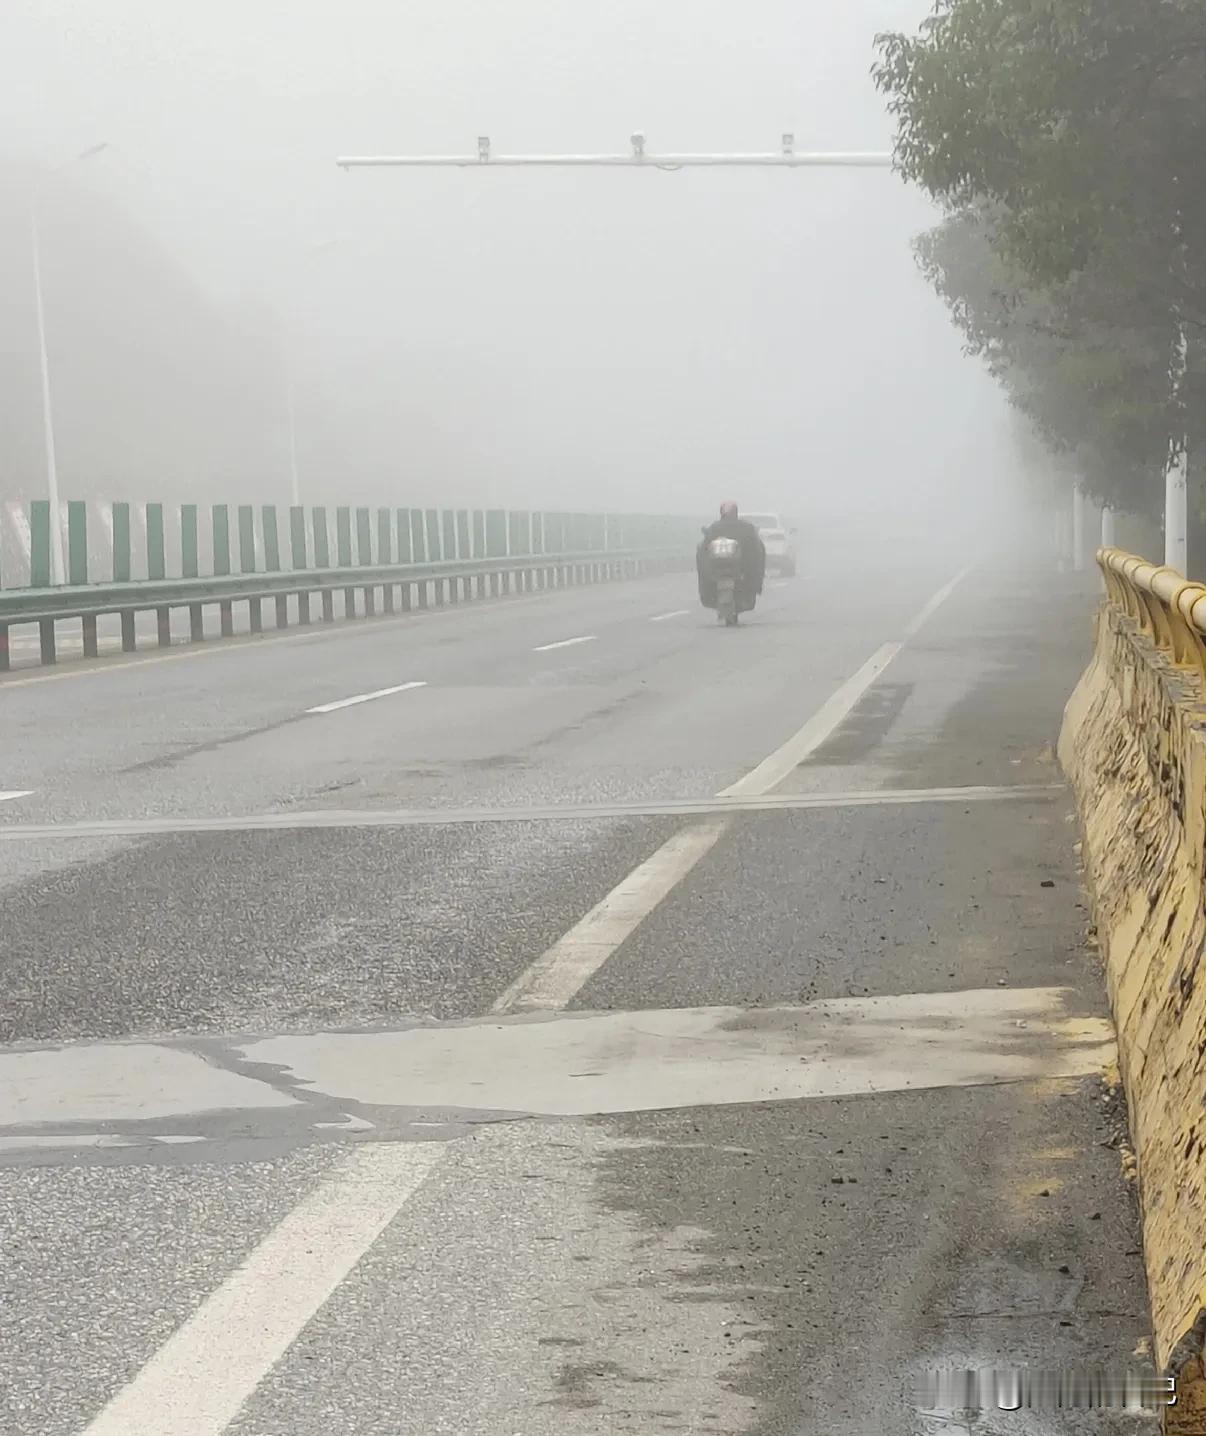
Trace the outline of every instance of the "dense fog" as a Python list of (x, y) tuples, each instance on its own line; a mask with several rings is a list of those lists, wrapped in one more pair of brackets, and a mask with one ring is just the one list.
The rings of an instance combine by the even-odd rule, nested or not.
[(744, 4), (567, 6), (554, 0), (347, 0), (215, 0), (195, 8), (149, 0), (7, 0), (0, 18), (0, 363), (0, 498), (40, 497), (45, 485), (29, 223), (30, 196), (37, 191), (62, 496), (290, 500), (289, 385), (302, 501), (478, 504), (709, 513), (721, 499), (858, 528), (996, 532), (1028, 462), (1006, 404), (979, 365), (965, 358), (946, 311), (918, 274), (909, 243), (935, 213), (888, 170), (339, 170), (339, 154), (475, 152), (480, 133), (500, 152), (620, 151), (643, 129), (651, 152), (777, 150), (784, 130), (805, 150), (887, 150), (893, 128), (869, 76), (877, 31), (917, 25), (927, 8), (916, 0), (751, 0)]

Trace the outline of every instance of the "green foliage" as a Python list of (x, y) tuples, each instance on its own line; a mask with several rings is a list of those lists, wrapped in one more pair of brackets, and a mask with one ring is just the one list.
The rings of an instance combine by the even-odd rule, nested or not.
[[(922, 267), (947, 301), (972, 353), (980, 354), (1053, 449), (1074, 456), (1101, 496), (1138, 505), (1150, 500), (1167, 462), (1170, 440), (1195, 433), (1203, 406), (1200, 353), (1206, 330), (1206, 186), (1200, 180), (1206, 148), (1206, 0), (941, 0), (919, 34), (879, 36), (875, 76), (898, 122), (896, 157), (900, 171), (945, 206), (949, 218), (918, 245)], [(1170, 386), (1170, 366), (1181, 331), (1190, 336), (1189, 372), (1179, 391)]]

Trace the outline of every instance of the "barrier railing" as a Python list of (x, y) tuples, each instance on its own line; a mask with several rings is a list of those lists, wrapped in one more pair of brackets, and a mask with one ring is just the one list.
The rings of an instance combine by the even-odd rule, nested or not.
[(1097, 554), (1107, 591), (1097, 616), (1094, 655), (1068, 704), (1059, 742), (1060, 760), (1075, 790), (1081, 821), (1083, 860), (1118, 1039), (1118, 1052), (1137, 1164), (1156, 1362), (1176, 1383), (1176, 1405), (1165, 1412), (1165, 1436), (1199, 1436), (1206, 1431), (1206, 788), (1206, 588), (1177, 572), (1116, 549), (1103, 549)]
[(380, 593), (382, 614), (456, 602), (633, 577), (691, 564), (693, 553), (674, 549), (517, 555), (448, 562), (368, 565), (164, 580), (154, 579), (49, 588), (28, 588), (0, 592), (0, 671), (10, 667), (10, 630), (19, 625), (37, 625), (41, 662), (52, 665), (57, 659), (57, 625), (64, 620), (81, 621), (84, 657), (98, 656), (98, 618), (120, 615), (122, 651), (136, 649), (135, 615), (155, 611), (159, 646), (172, 645), (171, 611), (188, 609), (191, 641), (204, 640), (203, 609), (208, 605), (219, 605), (221, 637), (234, 636), (234, 604), (248, 603), (250, 633), (263, 632), (263, 602), (274, 600), (276, 627), (289, 627), (291, 599), (297, 624), (312, 622), (311, 598), (319, 597), (323, 622), (335, 621), (335, 595), (343, 592), (343, 617), (375, 616)]
[(1101, 549), (1097, 556), (1104, 578), (1109, 601), (1116, 609), (1137, 622), (1141, 630), (1175, 667), (1192, 671), (1206, 680), (1206, 586), (1189, 580), (1172, 568), (1156, 565), (1119, 549)]
[(665, 549), (698, 541), (697, 525), (684, 517), (528, 510), (376, 507), (346, 505), (279, 508), (271, 504), (163, 504), (72, 500), (62, 504), (56, 525), (47, 500), (0, 502), (0, 589), (51, 587), (57, 575), (56, 550), (62, 538), (62, 579), (71, 584), (217, 576), (228, 574), (548, 555)]

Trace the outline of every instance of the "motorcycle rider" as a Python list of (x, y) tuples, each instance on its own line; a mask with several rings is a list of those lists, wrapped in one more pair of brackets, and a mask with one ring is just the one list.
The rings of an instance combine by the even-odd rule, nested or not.
[(742, 583), (747, 601), (742, 607), (753, 608), (755, 596), (762, 595), (765, 575), (766, 551), (756, 527), (739, 517), (736, 502), (726, 500), (720, 507), (720, 517), (704, 530), (704, 537), (697, 551), (697, 572), (701, 604), (706, 607), (715, 607), (715, 582), (709, 576), (707, 564), (708, 545), (716, 538), (733, 538), (740, 544)]

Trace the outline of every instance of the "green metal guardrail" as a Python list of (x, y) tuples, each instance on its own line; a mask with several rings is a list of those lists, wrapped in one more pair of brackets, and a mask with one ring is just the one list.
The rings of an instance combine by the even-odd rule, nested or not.
[[(694, 539), (694, 526), (686, 519), (639, 515), (591, 515), (533, 511), (379, 508), (345, 506), (278, 509), (273, 505), (167, 505), (72, 501), (63, 505), (67, 581), (72, 585), (263, 571), (544, 554), (669, 548)], [(52, 583), (52, 525), (48, 501), (0, 504), (0, 587), (49, 587)]]
[(380, 591), (382, 613), (401, 611), (509, 593), (524, 593), (635, 576), (681, 567), (690, 556), (675, 550), (584, 552), (550, 555), (517, 555), (461, 561), (356, 566), (164, 580), (156, 579), (0, 592), (0, 671), (9, 668), (9, 629), (22, 623), (39, 625), (41, 662), (55, 663), (57, 623), (78, 618), (82, 624), (84, 657), (98, 654), (98, 617), (120, 614), (123, 652), (136, 649), (135, 614), (150, 611), (157, 613), (159, 646), (171, 646), (171, 609), (188, 608), (192, 641), (204, 640), (203, 606), (218, 604), (222, 637), (233, 636), (233, 604), (248, 602), (251, 633), (263, 632), (262, 603), (274, 600), (276, 627), (289, 627), (289, 600), (294, 599), (297, 623), (311, 623), (311, 597), (319, 596), (323, 622), (335, 621), (335, 593), (343, 590), (345, 617), (374, 616)]
[(616, 577), (687, 562), (695, 547), (695, 524), (679, 518), (522, 511), (325, 506), (279, 510), (273, 505), (180, 505), (70, 502), (65, 505), (66, 585), (52, 585), (50, 505), (45, 500), (29, 503), (26, 530), (28, 584), (0, 590), (0, 671), (10, 668), (9, 628), (37, 624), (41, 662), (56, 662), (56, 625), (65, 620), (81, 621), (84, 657), (98, 654), (97, 618), (120, 614), (122, 650), (136, 648), (135, 614), (155, 611), (160, 645), (171, 644), (171, 610), (188, 609), (191, 640), (204, 640), (203, 608), (218, 604), (222, 636), (234, 634), (232, 604), (247, 601), (252, 634), (263, 629), (262, 604), (273, 599), (277, 627), (288, 626), (291, 601), (299, 624), (311, 622), (311, 598), (319, 599), (323, 622), (335, 620), (337, 594), (344, 593), (342, 612), (349, 617), (383, 612)]

